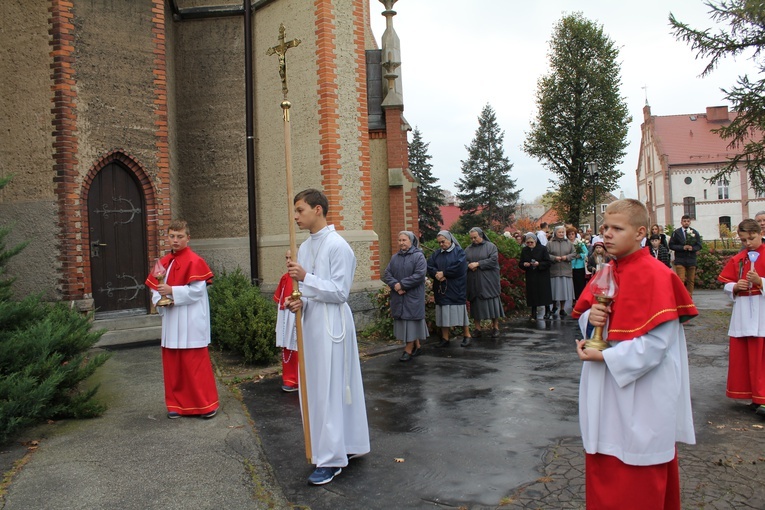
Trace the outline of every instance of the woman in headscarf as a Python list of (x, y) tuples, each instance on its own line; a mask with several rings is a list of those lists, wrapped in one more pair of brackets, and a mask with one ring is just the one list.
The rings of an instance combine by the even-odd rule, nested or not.
[(450, 232), (446, 230), (441, 230), (436, 237), (439, 246), (429, 258), (427, 266), (428, 274), (434, 279), (433, 290), (436, 307), (435, 324), (441, 328), (441, 339), (437, 347), (448, 347), (450, 340), (450, 328), (462, 325), (464, 337), (460, 345), (466, 347), (472, 342), (469, 327), (470, 321), (466, 305), (466, 292), (467, 264), (465, 254), (460, 245)]
[(566, 313), (564, 309), (565, 303), (569, 300), (574, 301), (574, 293), (571, 262), (577, 255), (575, 247), (566, 237), (566, 231), (563, 225), (555, 227), (553, 239), (548, 243), (547, 247), (552, 264), (550, 272), (553, 303), (552, 315), (554, 316), (558, 308), (556, 303), (560, 303), (560, 317), (565, 317)]
[(526, 275), (526, 299), (531, 312), (530, 320), (535, 323), (537, 319), (537, 307), (542, 305), (545, 309), (544, 319), (550, 319), (552, 299), (550, 280), (550, 271), (551, 261), (546, 247), (538, 243), (536, 235), (530, 232), (525, 235), (524, 242), (525, 246), (521, 250), (519, 265)]
[(427, 267), (427, 263), (421, 250), (416, 236), (411, 231), (401, 231), (398, 236), (399, 252), (393, 255), (385, 271), (383, 280), (390, 288), (390, 305), (391, 315), (394, 320), (394, 336), (405, 343), (405, 350), (399, 361), (409, 361), (413, 356), (417, 356), (421, 350), (420, 340), (429, 336), (428, 328), (425, 319), (425, 282)]
[(470, 303), (470, 312), (475, 323), (474, 338), (482, 335), (481, 320), (492, 320), (492, 338), (499, 337), (499, 318), (505, 316), (503, 307), (500, 297), (501, 290), (500, 281), (500, 271), (497, 248), (488, 238), (481, 228), (473, 227), (469, 233), (472, 244), (465, 249), (466, 259), (468, 263), (467, 284), (467, 298)]

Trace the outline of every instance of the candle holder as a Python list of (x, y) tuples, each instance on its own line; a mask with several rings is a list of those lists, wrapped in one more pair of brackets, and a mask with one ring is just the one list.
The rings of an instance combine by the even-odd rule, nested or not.
[[(164, 283), (166, 275), (166, 270), (161, 263), (159, 259), (157, 259), (154, 267), (153, 274), (156, 279), (160, 285)], [(168, 296), (163, 296), (156, 304), (157, 307), (162, 307), (169, 306), (173, 304), (173, 299)]]
[[(613, 266), (609, 264), (601, 264), (598, 268), (590, 283), (590, 287), (593, 295), (598, 302), (607, 306), (613, 301), (618, 292), (618, 285), (615, 280), (613, 272)], [(609, 347), (609, 344), (602, 339), (603, 326), (596, 326), (591, 338), (585, 342), (585, 347), (596, 349), (602, 351)]]

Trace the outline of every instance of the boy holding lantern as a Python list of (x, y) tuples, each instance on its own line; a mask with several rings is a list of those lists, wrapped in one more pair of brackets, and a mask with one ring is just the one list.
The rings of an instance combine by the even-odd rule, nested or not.
[(681, 323), (699, 314), (688, 293), (676, 274), (640, 247), (648, 226), (648, 213), (642, 203), (632, 199), (622, 199), (608, 205), (604, 220), (604, 243), (608, 253), (616, 259), (610, 262), (620, 289), (610, 305), (597, 303), (590, 285), (584, 291), (571, 315), (579, 320), (584, 337), (589, 338), (594, 327), (601, 327), (609, 348), (602, 351), (586, 346), (586, 340), (577, 341), (577, 354), (583, 362), (579, 396), (579, 418), (586, 458), (586, 499), (588, 508), (609, 509), (680, 509), (679, 471), (677, 461), (676, 442), (695, 443), (690, 397), (688, 361), (685, 337)]

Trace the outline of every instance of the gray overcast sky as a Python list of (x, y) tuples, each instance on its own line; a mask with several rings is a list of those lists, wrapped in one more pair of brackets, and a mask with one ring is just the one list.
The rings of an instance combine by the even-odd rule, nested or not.
[[(696, 28), (713, 27), (706, 6), (699, 0), (643, 0), (639, 2), (602, 0), (399, 0), (394, 6), (393, 24), (401, 41), (403, 90), (406, 118), (413, 127), (418, 127), (429, 146), (434, 175), (442, 188), (456, 192), (455, 182), (461, 177), (461, 161), (467, 158), (465, 146), (471, 143), (478, 125), (478, 117), (485, 104), (491, 103), (503, 132), (505, 152), (513, 166), (512, 173), (524, 201), (532, 200), (551, 188), (552, 173), (545, 170), (540, 162), (525, 155), (521, 147), (535, 113), (536, 80), (548, 72), (547, 55), (553, 27), (566, 14), (581, 12), (586, 18), (603, 25), (604, 31), (620, 49), (622, 85), (621, 90), (633, 119), (628, 136), (629, 146), (620, 170), (624, 173), (614, 194), (637, 198), (636, 170), (643, 108), (647, 96), (653, 116), (704, 112), (706, 107), (725, 104), (720, 88), (731, 88), (739, 74), (752, 73), (753, 66), (747, 58), (729, 59), (708, 77), (699, 78), (705, 63), (697, 60), (687, 44), (677, 41), (669, 32), (668, 13)], [(370, 0), (372, 28), (378, 43), (385, 29), (384, 6), (377, 0)]]

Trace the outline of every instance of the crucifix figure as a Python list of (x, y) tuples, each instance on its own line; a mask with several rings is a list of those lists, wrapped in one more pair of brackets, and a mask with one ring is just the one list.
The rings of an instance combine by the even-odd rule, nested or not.
[(286, 51), (290, 48), (298, 46), (302, 41), (296, 38), (290, 41), (285, 41), (285, 28), (283, 24), (280, 24), (278, 40), (279, 44), (268, 49), (266, 53), (269, 56), (277, 53), (279, 60), (279, 73), (281, 78), (283, 95), (286, 98), (288, 91), (286, 69)]

